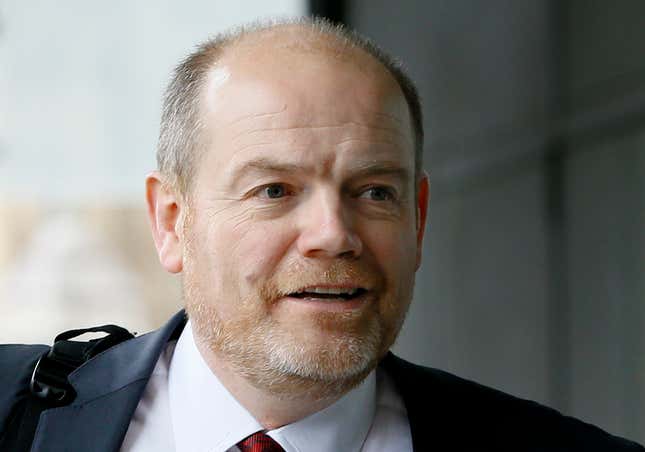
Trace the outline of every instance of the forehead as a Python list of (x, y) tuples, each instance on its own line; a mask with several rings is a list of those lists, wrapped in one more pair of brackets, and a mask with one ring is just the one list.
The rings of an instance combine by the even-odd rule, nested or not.
[[(316, 139), (327, 135), (339, 137), (350, 134), (357, 141), (363, 139), (389, 143), (412, 150), (412, 135), (407, 103), (397, 83), (387, 70), (371, 56), (356, 49), (332, 52), (329, 48), (304, 48), (289, 41), (278, 40), (270, 45), (254, 42), (236, 46), (224, 52), (216, 67), (212, 70), (205, 88), (203, 105), (206, 121), (206, 135), (219, 143), (217, 153), (222, 155), (222, 145), (246, 141), (272, 141), (278, 133), (283, 138), (288, 135), (295, 139)], [(238, 158), (237, 154), (229, 157), (223, 152), (222, 158)]]
[[(262, 95), (257, 101), (266, 100), (267, 94), (290, 100), (292, 104), (306, 104), (310, 107), (315, 106), (326, 107), (325, 97), (332, 103), (345, 100), (359, 101), (359, 106), (377, 111), (386, 109), (391, 110), (397, 103), (407, 107), (398, 83), (381, 63), (363, 51), (355, 48), (332, 49), (327, 46), (305, 46), (296, 42), (285, 42), (282, 36), (274, 42), (266, 44), (254, 42), (238, 44), (224, 52), (217, 65), (211, 72), (207, 84), (206, 99), (208, 107), (217, 107), (218, 102), (229, 100), (240, 94), (239, 90), (250, 90), (255, 95)], [(395, 112), (400, 116), (405, 116), (407, 108)], [(253, 103), (239, 106), (253, 107)]]

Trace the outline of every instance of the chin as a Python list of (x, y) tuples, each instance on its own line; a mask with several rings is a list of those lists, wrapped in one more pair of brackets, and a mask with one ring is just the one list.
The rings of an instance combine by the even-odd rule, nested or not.
[(270, 367), (281, 369), (286, 373), (316, 381), (332, 381), (350, 378), (367, 373), (374, 368), (379, 358), (381, 345), (381, 338), (378, 329), (371, 334), (360, 336), (334, 334), (334, 336), (325, 338), (317, 337), (317, 341), (299, 341), (295, 343), (278, 346), (274, 346), (272, 352), (269, 356)]
[[(376, 336), (372, 338), (338, 337), (323, 344), (289, 344), (273, 342), (263, 360), (244, 364), (240, 369), (254, 385), (282, 397), (297, 397), (303, 393), (321, 399), (346, 392), (359, 384), (377, 365), (381, 354), (378, 346), (380, 342)], [(260, 373), (255, 371), (261, 369)]]

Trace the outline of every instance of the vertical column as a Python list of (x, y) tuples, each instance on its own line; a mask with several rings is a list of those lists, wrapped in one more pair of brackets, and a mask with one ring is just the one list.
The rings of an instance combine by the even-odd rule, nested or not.
[(571, 305), (568, 287), (567, 240), (565, 193), (565, 160), (568, 149), (567, 137), (562, 125), (569, 112), (569, 0), (554, 0), (549, 3), (552, 29), (550, 34), (551, 54), (550, 98), (547, 107), (550, 138), (543, 157), (544, 175), (545, 239), (547, 244), (548, 292), (548, 351), (550, 372), (549, 397), (555, 407), (565, 412), (570, 411), (571, 386)]

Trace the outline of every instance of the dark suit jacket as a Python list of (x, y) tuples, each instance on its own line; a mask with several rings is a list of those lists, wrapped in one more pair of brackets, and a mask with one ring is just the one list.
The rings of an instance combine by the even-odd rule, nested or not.
[[(420, 367), (390, 354), (380, 363), (392, 377), (407, 407), (415, 451), (645, 451), (642, 447), (530, 401), (522, 400), (435, 369)], [(118, 451), (138, 402), (159, 356), (168, 340), (179, 335), (185, 323), (185, 315), (180, 311), (161, 329), (124, 342), (97, 356), (72, 373), (69, 379), (78, 395), (69, 406), (49, 409), (42, 413), (32, 447), (33, 452), (74, 451)], [(4, 431), (11, 408), (18, 399), (27, 393), (29, 377), (38, 357), (48, 349), (44, 346), (0, 345), (0, 431)]]

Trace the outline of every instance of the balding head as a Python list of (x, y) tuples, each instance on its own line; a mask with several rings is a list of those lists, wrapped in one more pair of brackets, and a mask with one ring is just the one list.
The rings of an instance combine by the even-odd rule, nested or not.
[(319, 59), (323, 62), (333, 60), (337, 67), (351, 67), (367, 79), (378, 79), (395, 87), (406, 101), (411, 127), (411, 138), (417, 175), (421, 174), (423, 147), (423, 131), (420, 102), (415, 86), (396, 61), (362, 36), (321, 19), (300, 19), (296, 20), (267, 22), (239, 28), (219, 35), (205, 42), (177, 66), (165, 94), (157, 155), (158, 167), (168, 183), (185, 196), (189, 194), (196, 167), (205, 149), (202, 132), (207, 122), (204, 118), (206, 97), (211, 106), (218, 101), (208, 92), (226, 74), (220, 70), (227, 64), (234, 64), (238, 71), (247, 71), (249, 76), (266, 74), (268, 70), (267, 64), (277, 65), (273, 55), (294, 56), (282, 60), (282, 70), (285, 83), (289, 83), (289, 66), (300, 62), (297, 54)]

